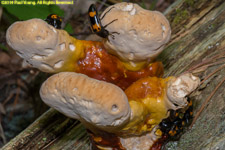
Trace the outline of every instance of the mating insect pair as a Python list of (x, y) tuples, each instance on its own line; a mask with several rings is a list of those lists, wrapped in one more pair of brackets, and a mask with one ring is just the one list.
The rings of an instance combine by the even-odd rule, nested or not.
[(168, 136), (170, 139), (175, 140), (179, 139), (179, 136), (180, 138), (182, 131), (183, 133), (184, 128), (189, 126), (192, 120), (193, 116), (193, 109), (192, 100), (188, 99), (188, 106), (187, 110), (183, 112), (182, 109), (179, 109), (175, 111), (174, 110), (170, 110), (170, 116), (167, 118), (162, 120), (160, 124), (159, 125), (160, 129), (163, 133), (163, 134)]
[[(120, 34), (117, 32), (109, 32), (108, 30), (104, 29), (109, 25), (118, 20), (118, 19), (113, 20), (104, 26), (102, 25), (101, 21), (109, 11), (115, 7), (110, 8), (102, 17), (103, 18), (99, 18), (98, 12), (94, 4), (92, 4), (89, 8), (89, 9), (88, 13), (91, 26), (92, 31), (99, 36), (103, 38), (108, 38), (108, 36), (112, 36), (113, 40), (114, 39), (114, 35), (112, 34)], [(45, 20), (49, 24), (53, 26), (58, 29), (61, 29), (62, 20), (61, 17), (55, 14), (49, 14)]]

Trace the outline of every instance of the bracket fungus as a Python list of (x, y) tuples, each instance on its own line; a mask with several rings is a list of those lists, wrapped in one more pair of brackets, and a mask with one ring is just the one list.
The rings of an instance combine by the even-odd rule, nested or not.
[[(170, 104), (176, 101), (176, 108), (186, 108), (182, 105), (185, 98), (185, 96), (197, 88), (200, 80), (190, 74), (185, 74), (178, 77), (159, 78), (153, 77), (148, 77), (140, 79), (134, 83), (124, 91), (123, 91), (118, 87), (110, 83), (93, 79), (81, 74), (70, 72), (62, 72), (52, 76), (44, 82), (41, 88), (40, 93), (42, 100), (47, 104), (69, 117), (80, 120), (89, 130), (97, 136), (103, 139), (108, 139), (102, 132), (105, 132), (117, 135), (121, 146), (128, 149), (135, 149), (135, 146), (142, 150), (148, 150), (161, 136), (156, 134), (156, 130), (159, 128), (159, 124), (163, 119), (168, 117), (168, 111), (174, 108), (175, 106)], [(180, 90), (180, 86), (187, 92), (175, 100), (174, 96), (170, 100), (171, 96), (170, 93), (175, 93)], [(95, 145), (106, 148), (107, 146), (99, 143)], [(183, 81), (181, 82), (176, 82), (176, 86), (170, 83), (174, 81)], [(185, 84), (188, 82), (192, 82), (194, 84)]]
[(170, 109), (174, 109), (174, 110), (185, 107), (188, 103), (187, 101), (187, 97), (186, 96), (190, 94), (190, 91), (194, 91), (198, 86), (200, 84), (200, 80), (199, 78), (195, 76), (190, 73), (186, 73), (188, 74), (184, 74), (178, 78), (173, 78), (168, 84), (168, 86), (167, 95), (170, 100), (170, 101), (173, 105), (174, 106)]
[(118, 3), (107, 8), (101, 15), (105, 15), (102, 21), (103, 26), (112, 21), (113, 20), (117, 20), (112, 23), (105, 28), (111, 33), (116, 32), (118, 33), (114, 35), (113, 39), (111, 35), (105, 42), (105, 46), (109, 49), (109, 52), (114, 54), (121, 58), (124, 61), (128, 63), (137, 64), (141, 62), (145, 62), (152, 61), (161, 53), (165, 45), (169, 40), (171, 35), (171, 31), (170, 26), (168, 21), (163, 14), (157, 11), (151, 11), (141, 8), (139, 5), (131, 3), (127, 3)]
[(7, 31), (6, 35), (7, 43), (16, 51), (18, 55), (22, 57), (28, 64), (45, 72), (54, 73), (65, 71), (72, 71), (82, 73), (96, 79), (102, 80), (113, 83), (124, 89), (128, 87), (132, 83), (138, 79), (148, 76), (155, 76), (160, 77), (163, 73), (163, 66), (161, 62), (155, 62), (146, 64), (144, 67), (136, 66), (135, 68), (133, 67), (136, 71), (130, 70), (130, 68), (117, 57), (109, 54), (104, 46), (102, 42), (79, 40), (71, 36), (64, 30), (56, 29), (44, 21), (40, 19), (32, 19), (30, 20), (17, 22), (11, 25)]
[(129, 120), (130, 114), (130, 110), (128, 101), (126, 96), (123, 92), (119, 87), (109, 83), (93, 79), (86, 76), (82, 74), (73, 73), (69, 72), (63, 72), (52, 76), (43, 83), (40, 92), (41, 97), (44, 102), (50, 106), (58, 110), (67, 116), (76, 119), (78, 119), (85, 124), (90, 124), (93, 126), (97, 126), (102, 129), (107, 131), (114, 130), (122, 125)]
[(178, 113), (189, 109), (189, 103), (186, 97), (191, 92), (196, 89), (200, 82), (198, 77), (195, 77), (189, 73), (174, 77), (161, 78), (163, 74), (163, 67), (161, 62), (151, 62), (162, 50), (164, 46), (169, 40), (171, 33), (169, 24), (165, 17), (159, 12), (145, 10), (135, 4), (129, 3), (119, 3), (106, 9), (103, 15), (102, 24), (105, 25), (111, 21), (117, 19), (106, 28), (109, 33), (118, 32), (113, 39), (110, 35), (101, 42), (91, 41), (79, 40), (71, 36), (64, 30), (57, 29), (40, 19), (33, 19), (14, 23), (7, 31), (6, 38), (9, 45), (28, 63), (32, 66), (45, 72), (56, 73), (44, 82), (40, 90), (40, 94), (43, 101), (50, 106), (69, 117), (80, 120), (87, 128), (91, 138), (93, 148), (102, 149), (112, 148), (117, 149), (125, 149), (132, 150), (137, 149), (146, 150), (151, 148), (158, 140), (163, 138), (168, 135), (176, 135), (169, 129), (164, 130), (167, 126), (166, 122), (161, 122), (172, 115), (171, 109)]

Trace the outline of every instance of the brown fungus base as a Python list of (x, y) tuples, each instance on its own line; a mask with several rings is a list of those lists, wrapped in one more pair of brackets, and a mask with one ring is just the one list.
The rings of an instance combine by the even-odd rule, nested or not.
[(127, 149), (123, 147), (120, 141), (119, 137), (114, 134), (105, 132), (103, 132), (102, 130), (101, 135), (96, 135), (89, 130), (86, 131), (88, 131), (91, 143), (91, 146), (92, 150), (101, 150), (100, 146), (101, 147), (109, 147), (113, 149), (114, 150), (125, 150)]

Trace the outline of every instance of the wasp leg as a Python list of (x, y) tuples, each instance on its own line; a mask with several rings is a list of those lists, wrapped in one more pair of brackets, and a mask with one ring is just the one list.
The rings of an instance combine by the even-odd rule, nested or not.
[(112, 34), (119, 34), (117, 35), (121, 34), (117, 32), (112, 32), (109, 34), (114, 40), (115, 38), (116, 37)]
[(109, 34), (119, 34), (117, 35), (121, 34), (117, 32), (112, 32)]
[(104, 26), (102, 27), (105, 28), (109, 25), (113, 23), (113, 22), (119, 20), (117, 19), (114, 20), (110, 22)]
[(111, 36), (114, 41), (115, 37), (113, 34), (112, 34), (109, 35)]
[(116, 7), (113, 7), (111, 8), (106, 12), (105, 13), (100, 19), (101, 21), (105, 16), (108, 12), (109, 12), (114, 8)]

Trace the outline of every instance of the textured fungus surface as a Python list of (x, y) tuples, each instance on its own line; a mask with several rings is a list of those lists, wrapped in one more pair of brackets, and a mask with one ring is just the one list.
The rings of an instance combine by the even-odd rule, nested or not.
[[(19, 55), (26, 60), (26, 62), (30, 64), (34, 67), (46, 72), (54, 73), (64, 71), (73, 71), (85, 74), (93, 78), (113, 83), (117, 85), (123, 89), (126, 89), (130, 84), (139, 79), (148, 76), (154, 76), (161, 77), (163, 74), (163, 66), (161, 62), (156, 62), (139, 66), (133, 67), (136, 71), (129, 70), (130, 66), (125, 64), (116, 57), (112, 55), (108, 54), (104, 46), (101, 42), (86, 41), (78, 40), (70, 36), (63, 30), (59, 30), (55, 29), (46, 23), (42, 20), (38, 19), (31, 19), (31, 20), (20, 22), (14, 24), (8, 29), (7, 34), (7, 40), (9, 45), (16, 50)], [(35, 43), (35, 37), (42, 31), (49, 34), (42, 35), (45, 40)], [(50, 42), (51, 36), (55, 36), (55, 42)], [(30, 31), (32, 34), (24, 34), (22, 33)], [(30, 40), (34, 38), (34, 41)]]
[[(201, 62), (203, 58), (211, 57), (224, 51), (224, 6), (225, 4), (223, 0), (199, 1), (193, 7), (186, 1), (178, 0), (172, 7), (165, 12), (169, 17), (171, 22), (173, 22), (174, 16), (179, 14), (176, 10), (182, 9), (186, 7), (189, 8), (187, 10), (190, 15), (186, 16), (184, 21), (182, 17), (178, 24), (172, 24), (173, 33), (171, 43), (166, 47), (166, 51), (160, 56), (166, 67), (166, 74), (167, 76), (181, 73), (194, 64)], [(224, 106), (223, 102), (224, 96), (223, 88), (220, 88), (200, 117), (193, 128), (183, 136), (181, 138), (177, 143), (171, 146), (171, 144), (166, 148), (186, 150), (193, 149), (197, 150), (202, 148), (209, 149), (223, 149), (224, 145)], [(50, 148), (81, 149), (87, 149), (87, 147), (84, 148), (78, 144), (74, 148), (74, 143), (81, 141), (87, 142), (87, 138), (83, 134), (79, 134), (75, 128), (84, 129), (79, 126), (74, 127), (73, 121), (64, 121), (64, 126), (62, 128), (58, 127), (66, 131), (66, 135), (62, 132), (55, 130), (52, 132), (47, 132), (52, 129), (51, 124), (58, 125), (60, 125), (63, 116), (51, 110), (47, 113), (39, 120), (34, 123), (29, 129), (24, 131), (18, 138), (16, 138), (5, 147), (5, 149), (9, 149), (12, 147), (23, 147), (25, 142), (25, 146), (37, 147), (37, 144), (32, 144), (33, 141), (41, 141), (38, 145), (39, 148)], [(218, 84), (224, 77), (223, 69), (205, 82), (199, 89), (199, 91), (192, 93), (191, 98), (194, 103), (195, 113), (202, 103), (207, 97), (211, 91), (213, 91)], [(202, 75), (203, 79), (208, 73), (216, 68), (218, 64), (206, 71), (206, 73)], [(38, 133), (55, 133), (50, 135), (40, 134)], [(46, 141), (42, 141), (42, 137), (48, 137)], [(50, 122), (48, 121), (53, 117), (55, 119)], [(73, 140), (74, 138), (79, 136), (78, 140)], [(68, 125), (72, 130), (67, 130)], [(69, 137), (72, 142), (67, 142)], [(54, 138), (53, 141), (48, 139)], [(32, 139), (32, 142), (28, 142)], [(55, 121), (57, 117), (59, 118)]]
[(145, 62), (148, 60), (152, 61), (161, 53), (165, 45), (169, 40), (171, 35), (171, 31), (169, 23), (163, 14), (157, 11), (150, 11), (142, 8), (137, 4), (122, 2), (124, 3), (118, 3), (109, 7), (104, 11), (102, 15), (103, 15), (107, 12), (106, 16), (102, 20), (103, 26), (112, 21), (113, 20), (118, 19), (105, 28), (111, 33), (116, 32), (119, 34), (113, 34), (115, 38), (113, 38), (110, 35), (108, 39), (105, 43), (106, 47), (111, 51), (109, 52), (115, 54), (121, 58), (128, 63), (137, 62)]
[[(44, 83), (41, 89), (41, 95), (43, 100), (49, 105), (67, 116), (80, 120), (85, 126), (93, 132), (95, 136), (99, 136), (105, 138), (101, 130), (114, 133), (120, 138), (124, 147), (132, 147), (129, 143), (133, 143), (139, 139), (137, 147), (142, 147), (142, 149), (148, 149), (161, 135), (156, 135), (155, 132), (159, 123), (168, 116), (167, 111), (170, 109), (176, 109), (168, 94), (167, 89), (171, 89), (172, 93), (179, 89), (179, 85), (183, 85), (183, 89), (187, 89), (186, 94), (192, 92), (193, 88), (187, 88), (188, 84), (182, 84), (186, 82), (179, 82), (172, 90), (168, 82), (175, 77), (170, 77), (165, 79), (159, 78), (163, 73), (162, 64), (159, 62), (148, 64), (143, 68), (143, 66), (133, 66), (137, 71), (129, 70), (126, 64), (116, 57), (108, 53), (101, 42), (84, 41), (78, 40), (68, 35), (65, 31), (61, 30), (53, 29), (47, 24), (41, 20), (35, 19), (13, 24), (9, 29), (7, 33), (7, 37), (8, 43), (20, 53), (22, 57), (35, 67), (47, 72), (73, 71), (85, 74), (90, 77), (73, 73), (60, 73), (53, 76)], [(28, 36), (34, 37), (39, 32), (28, 35), (20, 35), (20, 33), (11, 33), (19, 27), (21, 31), (27, 29), (20, 26), (27, 23), (31, 25), (30, 28), (45, 30), (47, 32), (51, 32), (58, 35), (58, 39), (56, 43), (50, 43), (54, 49), (44, 48), (41, 42), (37, 43), (32, 43), (35, 45), (30, 46), (30, 43), (26, 43), (19, 38), (11, 38), (17, 34), (25, 39), (29, 39)], [(122, 90), (116, 94), (110, 90), (116, 88), (115, 84), (124, 90), (127, 89), (124, 94)], [(182, 98), (172, 97), (176, 101), (183, 101)], [(98, 142), (98, 146), (108, 147), (110, 145), (102, 145)], [(114, 98), (121, 95), (123, 100), (117, 101), (121, 98)], [(114, 83), (115, 85), (112, 85), (103, 81)], [(152, 140), (146, 146), (146, 141)], [(135, 138), (134, 136), (141, 136), (141, 138)], [(49, 55), (44, 55), (46, 51)], [(183, 93), (182, 97), (187, 96)], [(123, 96), (126, 94), (129, 98)], [(46, 38), (49, 38), (47, 33)], [(44, 46), (47, 41), (44, 41)], [(94, 79), (103, 80), (98, 81)], [(183, 76), (178, 78), (182, 79)], [(88, 78), (91, 77), (96, 79)], [(29, 51), (29, 53), (24, 53)]]
[[(176, 98), (176, 102), (183, 101), (185, 100), (185, 96), (194, 90), (198, 86), (199, 82), (196, 77), (194, 77), (189, 74), (185, 74), (177, 78), (173, 77), (164, 78), (150, 77), (142, 78), (135, 82), (123, 92), (120, 88), (112, 84), (106, 82), (93, 79), (81, 74), (69, 72), (63, 72), (52, 76), (43, 83), (40, 92), (42, 100), (47, 104), (69, 117), (80, 120), (92, 133), (96, 146), (106, 147), (110, 147), (114, 144), (110, 140), (106, 140), (111, 133), (116, 134), (120, 140), (121, 138), (121, 143), (124, 148), (138, 148), (144, 150), (148, 150), (151, 146), (161, 135), (157, 135), (155, 132), (157, 131), (159, 123), (164, 119), (168, 117), (168, 110), (173, 109), (182, 108), (179, 103), (174, 107), (173, 102)], [(170, 99), (167, 91), (169, 90), (173, 93), (180, 89), (181, 87), (186, 90), (186, 94), (181, 97)], [(112, 144), (112, 145), (102, 144), (101, 140), (96, 142), (97, 137), (104, 139), (104, 141)], [(171, 88), (173, 81), (182, 80), (183, 82), (176, 83), (176, 87)], [(136, 146), (134, 146), (134, 142), (136, 142)], [(191, 82), (188, 84), (185, 82)]]

